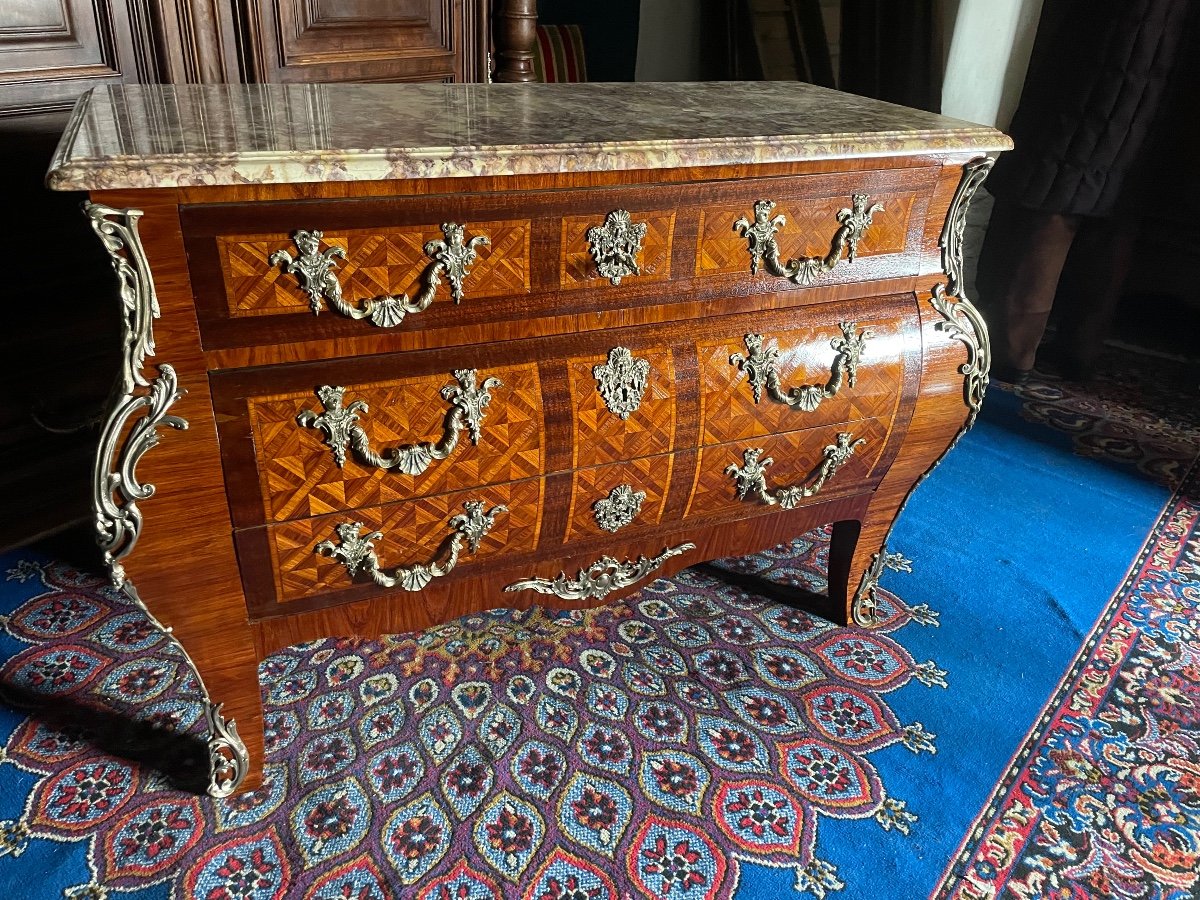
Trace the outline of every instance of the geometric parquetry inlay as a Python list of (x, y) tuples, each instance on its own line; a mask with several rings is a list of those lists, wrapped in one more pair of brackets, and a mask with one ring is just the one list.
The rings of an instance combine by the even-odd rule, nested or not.
[[(416, 476), (363, 464), (351, 451), (340, 469), (320, 430), (299, 425), (295, 418), (302, 409), (322, 409), (314, 390), (249, 399), (249, 415), (256, 451), (267, 521), (279, 521), (395, 502), (418, 496), (533, 477), (543, 473), (544, 430), (537, 365), (526, 365), (480, 370), (479, 377), (497, 376), (504, 384), (491, 389), (491, 401), (485, 411), (478, 446), (464, 432), (455, 451), (445, 460), (436, 461), (423, 473)], [(370, 409), (358, 421), (377, 453), (401, 445), (440, 439), (448, 405), (439, 391), (455, 379), (446, 373), (366, 385), (347, 385), (345, 401), (366, 400)]]
[[(775, 235), (780, 257), (784, 261), (803, 256), (824, 256), (830, 252), (831, 239), (840, 226), (836, 217), (839, 210), (847, 207), (848, 196), (794, 200), (774, 198), (777, 202), (772, 214), (786, 216), (786, 223)], [(755, 197), (742, 204), (703, 209), (700, 214), (699, 237), (695, 270), (695, 275), (750, 274), (751, 265), (746, 239), (733, 229), (733, 222), (749, 213)], [(873, 216), (871, 227), (864, 232), (858, 244), (857, 258), (888, 254), (899, 254), (905, 250), (910, 217), (918, 195), (909, 193), (873, 195), (871, 201), (883, 203), (884, 208)], [(847, 267), (847, 279), (851, 281), (852, 267)]]
[(607, 534), (597, 523), (594, 507), (596, 502), (605, 498), (619, 485), (625, 484), (646, 495), (637, 513), (629, 524), (619, 529), (621, 533), (631, 532), (640, 527), (656, 524), (660, 521), (673, 470), (674, 454), (666, 454), (633, 460), (628, 462), (581, 469), (574, 473), (572, 485), (571, 510), (566, 541), (603, 536)]
[[(440, 225), (404, 226), (382, 233), (378, 230), (325, 230), (320, 249), (340, 247), (346, 251), (346, 260), (338, 260), (334, 270), (346, 301), (359, 307), (368, 298), (406, 293), (413, 297), (419, 292), (421, 275), (431, 261), (424, 251), (425, 242), (444, 238)], [(289, 275), (267, 261), (273, 252), (294, 250), (290, 234), (260, 235), (221, 235), (216, 238), (231, 317), (279, 314), (312, 314), (310, 302), (295, 276)], [(464, 223), (467, 238), (485, 234), (491, 243), (480, 248), (464, 287), (466, 300), (528, 293), (530, 289), (530, 224), (528, 220)], [(435, 296), (436, 301), (450, 299), (450, 287), (444, 279)], [(320, 228), (320, 223), (297, 222), (296, 228)]]
[(632, 356), (648, 361), (650, 367), (639, 407), (625, 419), (608, 410), (592, 368), (607, 361), (607, 354), (568, 359), (572, 416), (574, 423), (573, 467), (578, 468), (668, 452), (673, 449), (675, 428), (674, 367), (670, 347), (635, 349)]
[[(773, 400), (765, 393), (757, 404), (747, 375), (729, 361), (733, 353), (747, 354), (743, 334), (697, 344), (701, 413), (701, 445), (711, 445), (811, 427), (826, 422), (851, 422), (869, 417), (890, 421), (898, 406), (903, 380), (901, 329), (904, 320), (883, 320), (858, 323), (872, 331), (873, 337), (865, 346), (853, 389), (845, 382), (835, 396), (825, 398), (818, 413), (804, 411)], [(840, 334), (836, 325), (766, 333), (764, 344), (772, 344), (780, 351), (778, 365), (780, 381), (785, 392), (792, 387), (827, 384), (836, 353), (829, 342)]]
[[(590, 228), (602, 225), (605, 217), (595, 215), (562, 218), (562, 243), (563, 249), (560, 267), (560, 285), (564, 288), (595, 288), (609, 285), (609, 280), (599, 274), (588, 243), (587, 233)], [(667, 280), (670, 276), (671, 247), (675, 220), (674, 211), (657, 212), (633, 212), (631, 216), (633, 223), (647, 225), (646, 233), (636, 257), (639, 273), (622, 280), (622, 285)]]
[(279, 602), (286, 602), (367, 582), (367, 578), (351, 579), (343, 562), (313, 551), (318, 542), (335, 537), (335, 526), (346, 520), (363, 522), (363, 535), (378, 530), (384, 535), (373, 544), (382, 569), (389, 572), (400, 565), (427, 564), (434, 559), (441, 544), (453, 531), (447, 523), (452, 516), (462, 514), (465, 500), (483, 500), (487, 510), (502, 503), (509, 511), (497, 515), (489, 533), (482, 539), (476, 552), (464, 546), (455, 573), (499, 553), (506, 555), (532, 551), (537, 545), (545, 479), (534, 478), (507, 484), (495, 485), (390, 504), (267, 526)]

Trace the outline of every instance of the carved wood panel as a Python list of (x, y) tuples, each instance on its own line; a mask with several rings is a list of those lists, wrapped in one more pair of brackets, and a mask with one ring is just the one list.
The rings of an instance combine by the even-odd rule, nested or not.
[[(900, 399), (903, 377), (903, 319), (860, 321), (855, 333), (869, 330), (857, 368), (856, 385), (851, 388), (847, 374), (834, 395), (825, 397), (814, 411), (806, 411), (772, 399), (764, 387), (756, 403), (749, 375), (729, 360), (734, 353), (745, 357), (749, 353), (744, 334), (696, 343), (700, 386), (701, 444), (709, 445), (809, 427), (824, 422), (844, 422), (876, 417), (890, 422)], [(836, 353), (830, 342), (843, 336), (838, 324), (823, 327), (763, 332), (764, 348), (778, 348), (778, 375), (784, 394), (792, 387), (829, 385)]]
[(673, 449), (676, 420), (676, 391), (674, 365), (670, 347), (633, 350), (633, 357), (650, 363), (646, 384), (637, 408), (624, 419), (610, 409), (600, 391), (594, 368), (608, 363), (606, 354), (568, 359), (568, 373), (574, 429), (573, 440), (573, 468), (582, 468), (598, 464), (668, 452)]
[[(250, 398), (248, 408), (265, 511), (268, 520), (278, 521), (394, 502), (417, 496), (527, 478), (542, 474), (544, 466), (544, 429), (539, 378), (536, 364), (480, 369), (476, 378), (481, 386), (487, 376), (499, 377), (503, 384), (490, 389), (491, 399), (484, 412), (477, 446), (463, 430), (456, 449), (446, 460), (434, 460), (422, 474), (410, 475), (367, 465), (348, 447), (344, 466), (338, 467), (322, 430), (298, 424), (297, 415), (305, 409), (320, 413), (324, 409), (314, 390)], [(356, 400), (366, 401), (370, 410), (359, 415), (358, 424), (369, 437), (371, 449), (384, 455), (389, 447), (441, 439), (449, 403), (439, 393), (444, 386), (457, 383), (448, 373), (390, 382), (348, 386), (343, 400), (346, 407)]]
[(780, 509), (761, 502), (757, 497), (741, 499), (737, 496), (735, 479), (726, 472), (727, 466), (744, 466), (746, 448), (762, 449), (761, 459), (773, 458), (773, 463), (766, 469), (766, 483), (771, 490), (812, 483), (821, 464), (824, 447), (835, 444), (838, 432), (849, 432), (855, 439), (862, 438), (866, 441), (828, 481), (818, 494), (801, 502), (803, 506), (819, 503), (850, 490), (860, 491), (885, 446), (889, 429), (884, 423), (873, 419), (842, 425), (832, 425), (701, 448), (691, 493), (684, 517), (691, 518), (740, 512), (747, 515)]
[[(610, 281), (599, 274), (589, 246), (588, 232), (591, 228), (604, 225), (605, 215), (563, 217), (562, 222), (562, 250), (560, 284), (564, 288), (603, 287)], [(622, 278), (622, 285), (669, 280), (672, 245), (676, 217), (673, 211), (658, 212), (633, 212), (630, 217), (634, 223), (647, 224), (646, 236), (636, 257), (640, 273)]]
[[(824, 256), (830, 252), (831, 241), (840, 226), (837, 217), (838, 211), (850, 205), (850, 195), (802, 198), (749, 196), (740, 205), (727, 205), (701, 209), (695, 271), (697, 276), (749, 273), (751, 262), (746, 240), (734, 227), (734, 222), (743, 216), (753, 221), (753, 203), (759, 199), (771, 199), (777, 201), (771, 216), (784, 215), (787, 221), (775, 235), (782, 261), (799, 257)], [(873, 214), (872, 223), (858, 242), (857, 257), (902, 253), (906, 249), (914, 204), (919, 200), (916, 193), (881, 193), (870, 195), (870, 201), (883, 203), (884, 209)]]
[[(364, 523), (363, 534), (379, 530), (384, 536), (373, 545), (382, 569), (389, 572), (397, 566), (431, 562), (438, 554), (438, 549), (452, 532), (447, 521), (462, 511), (466, 500), (483, 500), (486, 510), (498, 505), (507, 506), (507, 512), (499, 513), (474, 554), (464, 546), (456, 571), (497, 556), (532, 551), (538, 544), (545, 480), (529, 479), (519, 482), (475, 488), (378, 507), (370, 507), (266, 527), (277, 599), (285, 603), (370, 582), (362, 578), (353, 581), (343, 563), (313, 550), (320, 541), (336, 540), (335, 527), (346, 520)], [(389, 590), (402, 596), (403, 592), (393, 587)]]
[(100, 84), (156, 80), (154, 39), (149, 24), (144, 19), (148, 10), (147, 0), (8, 0), (0, 4), (0, 113), (13, 114), (68, 108), (81, 93)]
[[(661, 522), (675, 461), (674, 454), (665, 454), (620, 463), (577, 470), (573, 476), (568, 526), (565, 543), (581, 539), (601, 537), (615, 533), (626, 534)], [(627, 524), (613, 531), (601, 527), (597, 520), (595, 504), (606, 499), (622, 484), (645, 495), (636, 513)], [(616, 521), (623, 521), (625, 517), (618, 517)]]
[(487, 25), (487, 3), (483, 0), (314, 0), (303, 3), (288, 3), (275, 0), (253, 0), (247, 5), (248, 33), (255, 38), (251, 50), (256, 81), (274, 82), (486, 81)]
[[(428, 241), (441, 241), (445, 237), (438, 224), (410, 228), (325, 232), (320, 248), (341, 247), (347, 258), (335, 260), (335, 272), (347, 301), (359, 307), (367, 298), (408, 293), (411, 298), (420, 292), (422, 274), (432, 260), (423, 250)], [(309, 299), (299, 280), (268, 261), (273, 252), (284, 251), (295, 255), (298, 251), (290, 235), (259, 235), (248, 236), (222, 235), (217, 240), (230, 315), (236, 317), (281, 314), (312, 314)], [(485, 234), (491, 243), (476, 247), (477, 256), (464, 283), (464, 303), (476, 299), (526, 293), (530, 290), (530, 224), (528, 220), (492, 222), (464, 223), (466, 239)], [(439, 301), (450, 298), (449, 280), (443, 277), (435, 299)]]

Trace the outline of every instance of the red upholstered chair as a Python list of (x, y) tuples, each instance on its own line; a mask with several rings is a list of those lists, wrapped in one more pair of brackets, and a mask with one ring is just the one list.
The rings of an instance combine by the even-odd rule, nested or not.
[(581, 30), (578, 25), (540, 25), (536, 27), (533, 63), (534, 73), (538, 82), (587, 82), (585, 53)]

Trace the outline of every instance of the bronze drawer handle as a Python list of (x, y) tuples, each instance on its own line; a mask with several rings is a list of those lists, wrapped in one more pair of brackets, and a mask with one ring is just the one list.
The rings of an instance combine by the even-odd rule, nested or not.
[(602, 600), (611, 592), (631, 586), (662, 566), (665, 561), (696, 547), (689, 542), (666, 548), (658, 555), (652, 558), (641, 556), (635, 561), (619, 561), (609, 556), (604, 556), (585, 569), (580, 569), (576, 578), (571, 580), (563, 571), (554, 580), (536, 577), (519, 581), (505, 587), (506, 592), (532, 590), (570, 600)]
[(440, 273), (444, 273), (450, 281), (452, 298), (457, 305), (464, 298), (463, 283), (470, 273), (469, 268), (477, 259), (476, 246), (490, 244), (487, 235), (478, 235), (464, 242), (465, 228), (455, 222), (441, 224), (444, 240), (429, 241), (424, 246), (424, 252), (431, 260), (422, 273), (422, 289), (414, 301), (405, 293), (399, 296), (386, 295), (365, 299), (359, 308), (344, 300), (342, 287), (335, 271), (335, 258), (346, 259), (346, 252), (341, 246), (334, 246), (319, 250), (324, 232), (316, 230), (297, 230), (291, 236), (299, 251), (295, 257), (287, 250), (276, 251), (268, 257), (268, 263), (282, 267), (284, 273), (296, 276), (301, 288), (308, 294), (313, 314), (319, 314), (323, 300), (340, 314), (356, 320), (367, 319), (378, 327), (390, 327), (400, 324), (407, 314), (423, 312), (433, 302), (437, 288), (441, 283)]
[(477, 552), (480, 542), (489, 532), (497, 515), (508, 511), (505, 505), (497, 505), (485, 514), (483, 501), (471, 500), (464, 503), (466, 514), (458, 514), (449, 519), (448, 524), (454, 531), (443, 542), (433, 562), (397, 568), (390, 574), (382, 571), (372, 544), (383, 537), (382, 532), (374, 531), (364, 537), (361, 533), (366, 526), (362, 522), (348, 521), (335, 526), (340, 543), (335, 544), (329, 539), (316, 545), (315, 552), (335, 558), (343, 563), (352, 578), (362, 570), (377, 585), (387, 588), (399, 586), (404, 590), (414, 592), (420, 591), (434, 579), (445, 576), (455, 569), (464, 540), (472, 553)]
[(457, 449), (460, 432), (466, 427), (473, 444), (478, 444), (485, 411), (491, 400), (490, 389), (502, 386), (502, 382), (496, 377), (486, 377), (481, 385), (477, 385), (477, 370), (454, 370), (453, 374), (458, 383), (445, 385), (439, 392), (450, 404), (443, 423), (443, 434), (437, 443), (425, 442), (392, 448), (381, 454), (371, 449), (369, 437), (358, 423), (359, 414), (370, 411), (365, 401), (357, 400), (344, 407), (345, 387), (325, 385), (317, 388), (316, 393), (325, 408), (321, 414), (307, 409), (298, 413), (297, 422), (302, 426), (320, 429), (326, 434), (325, 443), (332, 450), (336, 464), (340, 467), (344, 465), (348, 446), (352, 447), (357, 457), (365, 464), (385, 470), (396, 469), (408, 475), (421, 475), (434, 460), (444, 460)]
[(779, 489), (773, 492), (767, 488), (766, 469), (775, 461), (770, 457), (760, 461), (763, 450), (758, 448), (746, 448), (743, 453), (743, 465), (730, 464), (724, 471), (734, 479), (738, 499), (748, 499), (755, 494), (766, 505), (778, 505), (784, 509), (793, 509), (803, 500), (818, 494), (825, 484), (854, 453), (857, 448), (867, 442), (861, 438), (855, 440), (850, 433), (838, 433), (836, 443), (825, 447), (816, 478), (810, 486), (798, 485)]
[(865, 328), (857, 332), (857, 322), (839, 322), (842, 336), (831, 341), (830, 345), (837, 352), (831, 367), (830, 378), (825, 385), (793, 386), (785, 392), (781, 385), (778, 364), (779, 349), (775, 346), (764, 346), (764, 335), (749, 332), (743, 337), (749, 354), (734, 353), (729, 358), (729, 363), (747, 374), (756, 404), (760, 402), (764, 386), (772, 400), (806, 412), (815, 411), (823, 401), (836, 395), (845, 381), (851, 389), (856, 386), (858, 367), (866, 341), (873, 336), (873, 331)]
[(770, 216), (776, 202), (768, 199), (759, 199), (754, 205), (754, 218), (753, 223), (743, 216), (734, 222), (733, 228), (747, 239), (752, 274), (757, 274), (764, 258), (769, 272), (780, 277), (786, 277), (794, 283), (807, 286), (812, 284), (818, 276), (833, 269), (841, 259), (843, 250), (847, 250), (847, 263), (853, 263), (856, 259), (858, 242), (871, 224), (874, 213), (883, 211), (883, 204), (877, 203), (867, 207), (868, 194), (856, 193), (852, 195), (852, 207), (839, 210), (835, 217), (841, 224), (831, 240), (830, 251), (826, 256), (802, 257), (782, 263), (774, 234), (787, 223), (784, 215)]
[(603, 226), (592, 226), (587, 232), (589, 248), (599, 275), (609, 279), (611, 284), (619, 285), (623, 277), (639, 275), (640, 271), (636, 258), (641, 251), (648, 227), (646, 223), (633, 223), (629, 212), (622, 208), (608, 213)]

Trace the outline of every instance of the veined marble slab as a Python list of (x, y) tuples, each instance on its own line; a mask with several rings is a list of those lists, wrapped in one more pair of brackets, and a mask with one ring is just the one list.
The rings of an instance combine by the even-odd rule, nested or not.
[(187, 85), (106, 86), (80, 98), (50, 166), (46, 182), (56, 190), (81, 190), (526, 174), (703, 166), (1008, 149), (1012, 142), (995, 129), (796, 82), (590, 83), (586, 84)]

